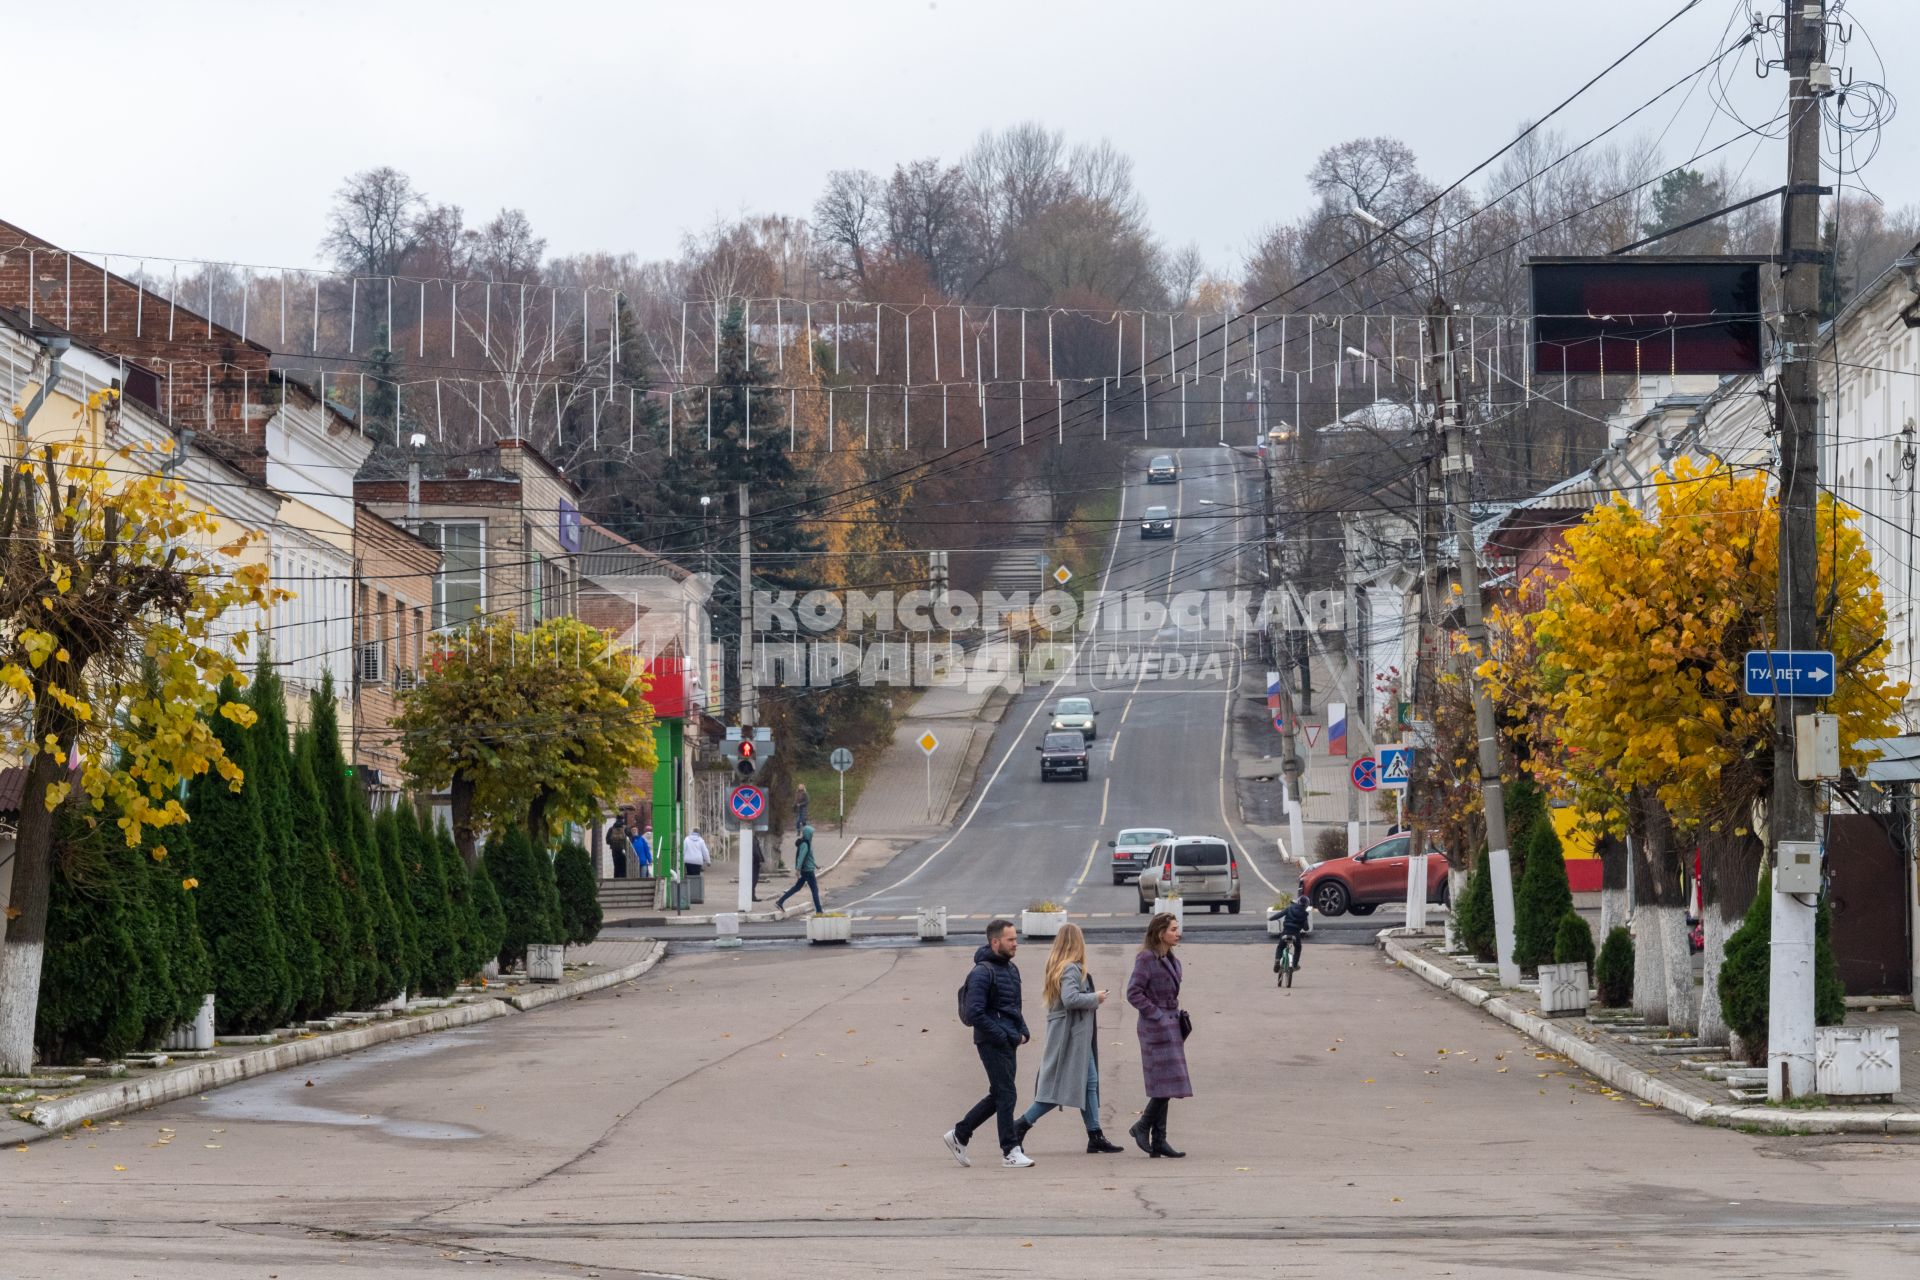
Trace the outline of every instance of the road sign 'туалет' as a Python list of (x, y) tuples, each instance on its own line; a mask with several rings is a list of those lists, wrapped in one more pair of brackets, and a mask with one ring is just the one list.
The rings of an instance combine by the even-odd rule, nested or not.
[(1827, 651), (1783, 651), (1751, 650), (1745, 656), (1745, 691), (1748, 696), (1769, 697), (1830, 697), (1834, 693), (1836, 673), (1834, 655)]

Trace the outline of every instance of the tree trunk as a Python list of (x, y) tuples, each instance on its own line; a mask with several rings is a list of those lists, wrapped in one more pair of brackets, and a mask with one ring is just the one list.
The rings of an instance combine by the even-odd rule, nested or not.
[(472, 822), (472, 808), (475, 786), (471, 779), (457, 772), (449, 783), (452, 830), (456, 845), (470, 872), (478, 865), (478, 853)]
[(1754, 834), (1738, 835), (1726, 831), (1702, 835), (1701, 847), (1704, 981), (1701, 989), (1699, 1035), (1705, 1044), (1727, 1044), (1731, 1035), (1724, 1021), (1717, 986), (1726, 943), (1755, 896), (1763, 846)]
[(1629, 798), (1629, 823), (1637, 863), (1634, 881), (1635, 912), (1634, 923), (1635, 953), (1634, 1010), (1653, 1023), (1680, 1027), (1690, 1025), (1694, 1015), (1690, 960), (1685, 943), (1685, 899), (1678, 838), (1665, 806), (1650, 788), (1640, 787)]
[(5, 944), (0, 947), (0, 1074), (31, 1075), (51, 880), (53, 815), (44, 805), (48, 787), (57, 779), (61, 766), (52, 754), (41, 750), (29, 761), (20, 803)]
[(1736, 926), (1722, 918), (1721, 912), (1710, 905), (1705, 909), (1703, 922), (1704, 944), (1704, 978), (1701, 993), (1698, 1035), (1703, 1044), (1729, 1044), (1730, 1030), (1725, 1022), (1717, 986), (1718, 978), (1724, 959), (1725, 943)]
[(1627, 850), (1624, 841), (1614, 836), (1602, 836), (1595, 844), (1602, 866), (1602, 881), (1599, 934), (1596, 945), (1602, 945), (1614, 927), (1625, 925), (1631, 912), (1627, 889)]
[(1660, 919), (1661, 908), (1643, 904), (1635, 910), (1632, 927), (1634, 942), (1634, 976), (1632, 1006), (1635, 1013), (1655, 1025), (1668, 1024), (1666, 957)]
[(1667, 987), (1667, 1023), (1675, 1032), (1691, 1034), (1697, 1030), (1699, 1015), (1691, 953), (1688, 944), (1687, 914), (1685, 906), (1663, 906), (1656, 908), (1659, 933), (1665, 955), (1665, 972)]

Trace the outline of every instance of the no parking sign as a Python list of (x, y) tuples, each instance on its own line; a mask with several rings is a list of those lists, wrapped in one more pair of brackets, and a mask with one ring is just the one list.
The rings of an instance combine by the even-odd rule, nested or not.
[(1375, 791), (1379, 785), (1379, 767), (1374, 757), (1362, 757), (1354, 761), (1350, 769), (1350, 778), (1354, 787), (1364, 792)]

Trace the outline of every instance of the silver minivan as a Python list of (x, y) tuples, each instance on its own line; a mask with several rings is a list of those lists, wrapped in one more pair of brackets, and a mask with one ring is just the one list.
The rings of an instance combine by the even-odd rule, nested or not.
[(1224, 838), (1209, 835), (1176, 837), (1156, 843), (1138, 880), (1139, 913), (1150, 914), (1154, 899), (1175, 887), (1186, 906), (1206, 906), (1216, 914), (1222, 906), (1235, 915), (1241, 910), (1241, 895), (1236, 854)]

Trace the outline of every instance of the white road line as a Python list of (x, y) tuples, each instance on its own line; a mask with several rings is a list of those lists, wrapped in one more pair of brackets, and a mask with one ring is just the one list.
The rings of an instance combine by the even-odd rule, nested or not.
[(1083, 887), (1091, 870), (1095, 856), (1100, 848), (1100, 843), (1096, 838), (1091, 847), (1086, 862), (1076, 884), (1076, 889)]
[(1121, 732), (1117, 730), (1109, 741), (1109, 767), (1117, 757), (1117, 743)]
[(1107, 820), (1108, 802), (1110, 793), (1111, 777), (1109, 776), (1103, 779), (1103, 785), (1102, 804), (1099, 821), (1103, 830)]
[(1124, 726), (1129, 715), (1133, 704), (1133, 697), (1130, 695), (1124, 707), (1120, 723)]
[[(846, 905), (852, 907), (892, 892), (910, 881), (954, 844), (977, 814), (1015, 752), (1025, 745), (1025, 735), (1049, 700), (1044, 697), (1039, 700), (982, 788), (975, 802), (949, 837), (904, 876), (890, 884)], [(1067, 676), (1075, 672), (1081, 651), (1095, 633), (1089, 629), (1076, 644), (1072, 655), (1063, 672), (1050, 686), (1049, 695), (1058, 689)], [(1112, 570), (1117, 560), (1117, 550), (1122, 520), (1117, 519), (1108, 561), (1101, 578), (1100, 591), (1104, 595), (1108, 588)], [(1126, 486), (1123, 479), (1120, 509), (1124, 513)]]

